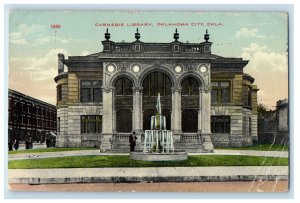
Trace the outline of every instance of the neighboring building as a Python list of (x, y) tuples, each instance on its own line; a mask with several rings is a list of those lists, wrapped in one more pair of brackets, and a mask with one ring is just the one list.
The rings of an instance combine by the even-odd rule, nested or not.
[(278, 130), (281, 131), (288, 131), (288, 110), (288, 100), (286, 99), (282, 100), (277, 101), (276, 109), (277, 113), (278, 121)]
[(30, 137), (35, 141), (44, 141), (45, 137), (50, 133), (55, 136), (56, 132), (56, 126), (57, 128), (56, 119), (56, 106), (52, 105), (29, 96), (13, 90), (9, 89), (8, 94), (8, 102), (9, 106), (8, 113), (9, 118), (8, 125), (8, 136), (9, 140), (19, 139), (20, 141), (24, 141)]
[[(104, 151), (108, 150), (117, 151), (129, 151), (128, 136), (134, 130), (138, 137), (137, 149), (141, 149), (143, 141), (143, 132), (150, 128), (151, 115), (155, 115), (155, 106), (158, 93), (160, 93), (162, 113), (166, 117), (167, 129), (172, 130), (176, 149), (194, 152), (212, 151), (214, 146), (240, 146), (251, 145), (253, 140), (257, 140), (257, 88), (252, 77), (243, 72), (243, 68), (247, 65), (248, 61), (238, 58), (228, 58), (215, 55), (211, 53), (212, 42), (209, 42), (209, 35), (206, 31), (204, 37), (205, 41), (201, 43), (183, 43), (179, 41), (179, 34), (176, 29), (173, 43), (147, 43), (140, 41), (140, 33), (135, 33), (136, 40), (130, 43), (120, 42), (114, 42), (110, 40), (110, 33), (106, 32), (103, 43), (103, 51), (86, 56), (70, 56), (66, 60), (63, 54), (58, 54), (58, 75), (54, 78), (57, 85), (58, 130), (57, 147), (72, 147), (95, 146)], [(68, 67), (67, 71), (64, 65)]]
[(278, 126), (278, 130), (276, 138), (276, 144), (285, 144), (285, 145), (289, 144), (289, 110), (288, 99), (283, 99), (285, 100), (281, 100), (277, 101), (276, 110), (277, 120)]
[(258, 139), (259, 143), (266, 144), (271, 144), (288, 145), (289, 143), (289, 120), (288, 99), (283, 99), (285, 100), (281, 100), (277, 101), (276, 108), (275, 110), (272, 110), (261, 112), (258, 119)]

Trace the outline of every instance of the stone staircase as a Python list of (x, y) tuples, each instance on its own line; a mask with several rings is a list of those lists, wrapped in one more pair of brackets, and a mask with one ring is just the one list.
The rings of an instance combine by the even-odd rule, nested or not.
[(113, 134), (112, 145), (112, 151), (115, 152), (130, 152), (129, 139), (129, 137), (131, 133), (119, 133), (114, 135)]
[[(174, 140), (174, 145), (175, 151), (181, 151), (197, 153), (205, 152), (203, 143), (201, 135), (196, 133), (184, 133), (180, 135), (180, 139), (175, 141)], [(130, 152), (129, 139), (130, 133), (121, 133), (114, 135), (112, 141), (112, 151), (115, 152)], [(137, 144), (135, 150), (136, 151), (142, 151), (143, 149), (143, 141), (144, 143), (143, 136), (141, 140), (137, 140)]]
[(201, 135), (196, 133), (184, 133), (180, 135), (180, 139), (175, 141), (174, 142), (174, 146), (175, 150), (188, 152), (192, 152), (194, 153), (199, 152), (197, 153), (203, 152), (204, 148), (202, 141)]

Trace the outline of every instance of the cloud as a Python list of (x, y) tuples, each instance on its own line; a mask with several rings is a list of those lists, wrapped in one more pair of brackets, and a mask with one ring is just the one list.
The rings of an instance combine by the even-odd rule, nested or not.
[(260, 45), (256, 43), (252, 43), (249, 45), (250, 46), (243, 49), (243, 53), (248, 54), (252, 54), (259, 51), (261, 52), (262, 51), (268, 51), (268, 50), (267, 46), (263, 45), (265, 46), (260, 46)]
[(63, 39), (65, 38), (60, 38), (53, 36), (46, 36), (44, 37), (39, 37), (34, 41), (34, 45), (42, 45), (47, 44), (47, 43), (56, 41), (60, 42), (64, 44), (69, 43), (71, 40), (71, 38)]
[[(12, 43), (18, 45), (31, 45), (35, 46), (40, 45), (44, 45), (56, 41), (64, 44), (68, 43), (73, 39), (69, 38), (63, 38), (52, 36), (46, 36), (40, 33), (44, 31), (46, 26), (42, 25), (33, 25), (21, 24), (17, 27), (18, 31), (10, 33), (10, 43)], [(32, 34), (39, 37), (34, 37), (34, 39), (30, 39)]]
[(87, 51), (83, 51), (81, 54), (81, 56), (85, 56), (91, 54)]
[(243, 49), (242, 57), (251, 61), (248, 65), (248, 70), (256, 71), (260, 71), (262, 68), (269, 71), (273, 72), (277, 71), (282, 72), (287, 72), (288, 68), (288, 56), (287, 52), (283, 53), (279, 53), (273, 52), (265, 45), (261, 46), (259, 44), (255, 43), (251, 43), (249, 46)]
[(19, 24), (18, 27), (18, 31), (14, 32), (11, 32), (9, 38), (10, 36), (10, 42), (16, 44), (20, 45), (29, 44), (29, 41), (25, 38), (32, 33), (36, 33), (42, 31), (45, 27), (45, 25), (37, 25), (39, 24), (34, 25), (30, 25), (30, 26), (26, 24)]
[(43, 98), (47, 102), (55, 104), (56, 92), (56, 83), (54, 82), (54, 78), (57, 74), (57, 60), (58, 62), (57, 53), (64, 53), (65, 56), (69, 55), (67, 51), (63, 49), (53, 49), (40, 58), (10, 58), (9, 63), (9, 88), (16, 90), (34, 97), (39, 99)]
[(249, 46), (243, 49), (242, 58), (250, 61), (246, 67), (245, 67), (244, 71), (249, 74), (255, 78), (255, 84), (257, 84), (259, 90), (258, 95), (258, 101), (262, 102), (271, 108), (275, 106), (276, 102), (280, 99), (288, 98), (288, 52), (281, 53), (277, 53), (269, 49), (267, 46), (263, 45), (263, 46), (252, 42)]
[(243, 37), (255, 37), (255, 36), (258, 31), (258, 29), (251, 29), (245, 28), (241, 28), (240, 30), (236, 32), (235, 36), (238, 38)]

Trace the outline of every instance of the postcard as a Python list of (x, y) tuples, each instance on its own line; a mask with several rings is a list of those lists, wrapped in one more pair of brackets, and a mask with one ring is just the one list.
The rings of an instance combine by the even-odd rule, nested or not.
[(75, 10), (24, 10), (10, 9), (9, 14), (9, 39), (8, 140), (8, 183), (11, 191), (47, 191), (62, 192), (66, 191), (139, 192), (289, 192), (289, 153), (288, 48), (288, 12), (215, 12), (199, 11)]

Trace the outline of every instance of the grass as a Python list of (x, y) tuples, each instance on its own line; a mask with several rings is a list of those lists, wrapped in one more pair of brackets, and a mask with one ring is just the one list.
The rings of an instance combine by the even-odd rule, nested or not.
[(9, 151), (8, 154), (14, 154), (31, 153), (36, 153), (53, 152), (69, 151), (86, 150), (95, 150), (99, 148), (39, 148), (37, 149), (28, 149), (13, 151)]
[[(258, 145), (257, 143), (257, 145), (241, 147), (214, 147), (214, 149), (234, 150), (250, 150), (269, 151), (288, 151), (288, 146), (278, 145), (264, 144)], [(41, 148), (37, 149), (29, 149), (25, 150), (9, 151), (8, 154), (15, 154), (30, 153), (34, 153), (53, 152), (69, 151), (84, 150), (89, 150), (98, 149), (96, 148)]]
[(267, 151), (288, 151), (288, 146), (283, 145), (279, 145), (263, 144), (258, 144), (256, 145), (251, 146), (237, 147), (214, 147), (214, 149), (231, 150), (250, 150)]
[(131, 160), (128, 155), (113, 155), (111, 156), (103, 155), (101, 156), (77, 156), (71, 157), (49, 158), (39, 159), (23, 160), (19, 160), (9, 161), (8, 166), (9, 169), (32, 169), (36, 168), (40, 169), (47, 168), (94, 168), (117, 167), (182, 167), (205, 166), (272, 166), (288, 166), (288, 158), (272, 157), (239, 156), (233, 155), (197, 155), (189, 156), (187, 160), (183, 161), (169, 161), (159, 162), (137, 161)]

